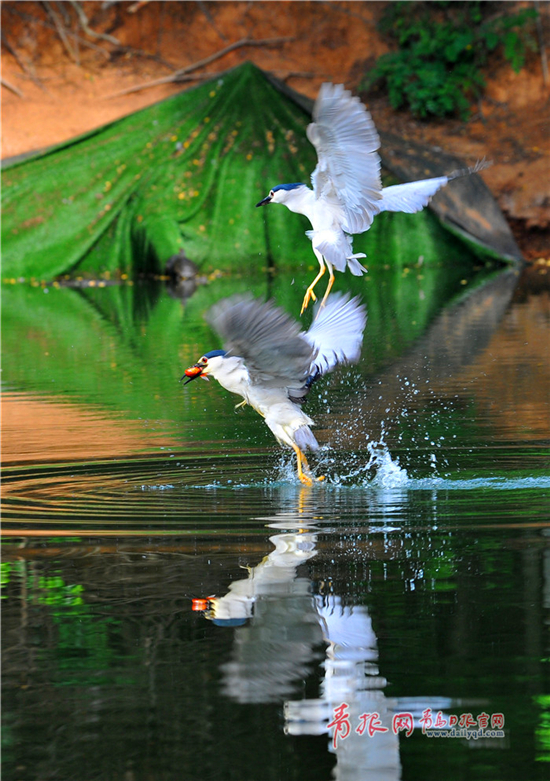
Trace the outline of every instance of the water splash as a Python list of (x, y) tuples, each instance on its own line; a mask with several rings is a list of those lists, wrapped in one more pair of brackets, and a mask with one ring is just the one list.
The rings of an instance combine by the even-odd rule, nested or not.
[[(382, 439), (367, 443), (366, 453), (353, 453), (347, 454), (345, 463), (340, 466), (337, 472), (327, 476), (327, 484), (334, 486), (354, 485), (387, 488), (400, 487), (405, 485), (409, 479), (407, 471), (399, 465), (399, 460), (393, 457), (388, 447), (384, 441), (382, 431)], [(331, 461), (335, 464), (336, 458), (330, 459), (326, 457), (320, 460), (320, 469)]]
[(399, 465), (398, 459), (393, 457), (384, 442), (379, 443), (372, 443), (372, 452), (369, 461), (370, 468), (377, 470), (372, 481), (375, 485), (386, 488), (400, 487), (406, 484), (409, 480), (407, 471)]

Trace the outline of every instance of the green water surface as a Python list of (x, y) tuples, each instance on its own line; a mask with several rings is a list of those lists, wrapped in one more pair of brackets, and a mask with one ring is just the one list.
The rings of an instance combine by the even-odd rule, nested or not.
[[(86, 287), (3, 287), (3, 761), (5, 778), (73, 780), (141, 779), (320, 780), (460, 779), (490, 781), (546, 778), (550, 760), (550, 694), (548, 683), (550, 580), (549, 366), (550, 294), (544, 279), (509, 271), (483, 279), (468, 265), (373, 271), (360, 280), (339, 276), (339, 286), (363, 295), (369, 314), (361, 363), (317, 382), (307, 403), (322, 449), (310, 464), (327, 480), (308, 489), (296, 480), (292, 455), (281, 451), (260, 418), (213, 382), (179, 383), (183, 370), (207, 350), (220, 346), (202, 317), (211, 302), (238, 291), (273, 297), (291, 313), (297, 312), (310, 272), (265, 276), (231, 275), (201, 286), (184, 302), (159, 283)], [(423, 735), (420, 717), (441, 712), (441, 719), (504, 715), (503, 736), (459, 738)], [(327, 725), (343, 702), (348, 706), (352, 732), (334, 746)], [(355, 731), (364, 713), (377, 714), (386, 731), (370, 736)], [(410, 712), (417, 723), (411, 736), (393, 733), (393, 716)], [(213, 597), (205, 613), (192, 600)]]

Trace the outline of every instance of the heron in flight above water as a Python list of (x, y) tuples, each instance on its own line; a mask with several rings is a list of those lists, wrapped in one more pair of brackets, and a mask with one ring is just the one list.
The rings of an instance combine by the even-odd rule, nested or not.
[(266, 303), (247, 296), (234, 296), (213, 305), (206, 318), (222, 339), (224, 349), (207, 352), (192, 366), (185, 370), (186, 384), (198, 377), (206, 379), (211, 375), (226, 389), (241, 396), (245, 400), (237, 406), (249, 404), (261, 415), (280, 444), (291, 448), (296, 452), (298, 476), (302, 483), (309, 485), (313, 483), (304, 450), (317, 451), (319, 445), (310, 428), (315, 422), (300, 408), (315, 381), (338, 365), (355, 363), (359, 359), (366, 319), (366, 310), (357, 297), (337, 293), (330, 296), (309, 329), (302, 332), (299, 324), (271, 301)]
[(424, 208), (435, 193), (454, 178), (477, 172), (488, 165), (485, 161), (478, 162), (474, 167), (453, 172), (449, 175), (386, 187), (382, 187), (380, 174), (379, 137), (370, 114), (360, 100), (341, 85), (326, 83), (321, 86), (313, 111), (314, 122), (307, 127), (307, 137), (316, 149), (318, 162), (311, 176), (313, 190), (303, 183), (278, 184), (256, 206), (274, 203), (284, 204), (289, 210), (307, 216), (313, 228), (305, 233), (310, 239), (320, 267), (318, 274), (307, 289), (301, 309), (302, 314), (311, 300), (315, 301), (314, 287), (328, 268), (329, 280), (321, 305), (326, 302), (334, 281), (334, 269), (344, 272), (347, 266), (353, 275), (360, 276), (368, 270), (358, 261), (367, 256), (363, 253), (353, 253), (352, 235), (367, 231), (376, 215), (384, 211), (414, 213)]

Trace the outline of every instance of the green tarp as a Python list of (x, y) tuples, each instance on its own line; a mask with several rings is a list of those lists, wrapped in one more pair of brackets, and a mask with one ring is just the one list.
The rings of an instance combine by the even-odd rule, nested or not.
[[(217, 78), (26, 160), (3, 168), (2, 278), (51, 279), (62, 274), (96, 276), (101, 274), (161, 272), (168, 257), (180, 249), (205, 270), (257, 270), (270, 266), (282, 269), (317, 267), (309, 240), (304, 235), (309, 221), (280, 207), (255, 210), (255, 205), (277, 182), (308, 181), (317, 159), (304, 131), (311, 118), (305, 109), (275, 87), (261, 70), (247, 63)], [(380, 215), (369, 232), (355, 239), (354, 249), (368, 253), (367, 265), (414, 264), (421, 255), (425, 263), (464, 259), (465, 247), (442, 228), (435, 216), (426, 211), (415, 215)]]

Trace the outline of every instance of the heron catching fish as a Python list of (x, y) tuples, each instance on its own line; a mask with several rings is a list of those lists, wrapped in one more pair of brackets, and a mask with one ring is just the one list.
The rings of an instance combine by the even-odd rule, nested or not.
[(212, 375), (224, 388), (243, 397), (242, 405), (249, 404), (261, 415), (280, 444), (292, 448), (296, 454), (298, 476), (302, 483), (311, 485), (313, 481), (305, 454), (306, 450), (316, 451), (320, 447), (310, 427), (315, 423), (301, 408), (315, 381), (341, 364), (353, 364), (359, 360), (366, 320), (366, 309), (357, 297), (337, 293), (328, 297), (325, 305), (307, 331), (302, 331), (299, 323), (271, 301), (266, 302), (247, 296), (233, 296), (214, 305), (207, 315), (207, 320), (221, 337), (224, 347), (204, 353), (196, 363), (185, 371), (186, 384), (199, 377), (207, 380)]

